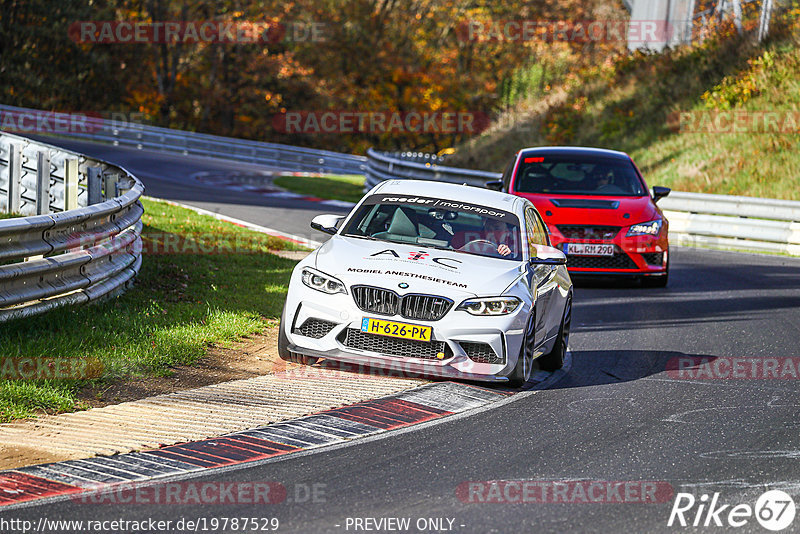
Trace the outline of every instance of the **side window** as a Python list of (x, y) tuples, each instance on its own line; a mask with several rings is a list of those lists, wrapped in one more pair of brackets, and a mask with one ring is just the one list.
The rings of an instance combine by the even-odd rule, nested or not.
[(525, 224), (529, 251), (529, 255), (532, 259), (537, 256), (537, 251), (535, 245), (540, 244), (540, 237), (537, 233), (536, 225), (532, 216), (533, 215), (532, 210), (526, 208), (525, 215)]

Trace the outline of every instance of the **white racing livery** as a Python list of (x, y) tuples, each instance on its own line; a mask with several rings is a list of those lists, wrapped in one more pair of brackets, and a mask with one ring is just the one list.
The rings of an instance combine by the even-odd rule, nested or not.
[(371, 190), (347, 216), (317, 215), (310, 226), (333, 236), (296, 266), (292, 274), (279, 332), (279, 354), (284, 360), (312, 365), (322, 358), (414, 375), (524, 384), (534, 367), (551, 371), (562, 367), (570, 333), (572, 286), (563, 252), (550, 246), (547, 227), (531, 202), (523, 198), (485, 189), (436, 182), (404, 180), (383, 182)]

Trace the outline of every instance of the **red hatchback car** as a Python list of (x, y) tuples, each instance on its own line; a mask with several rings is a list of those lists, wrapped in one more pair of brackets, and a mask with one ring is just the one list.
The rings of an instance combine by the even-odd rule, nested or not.
[(671, 192), (669, 188), (654, 186), (652, 196), (643, 177), (628, 154), (602, 149), (575, 147), (541, 147), (520, 150), (507, 167), (501, 180), (486, 183), (488, 188), (500, 190), (529, 199), (543, 216), (549, 229), (552, 245), (562, 249), (568, 258), (568, 269), (572, 275), (623, 275), (640, 277), (645, 286), (666, 287), (669, 270), (668, 222), (656, 203)]

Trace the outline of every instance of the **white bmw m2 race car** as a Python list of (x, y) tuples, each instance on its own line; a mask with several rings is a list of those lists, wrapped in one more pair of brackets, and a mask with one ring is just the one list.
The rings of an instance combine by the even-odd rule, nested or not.
[(563, 366), (570, 331), (572, 288), (564, 254), (550, 245), (547, 227), (531, 202), (521, 197), (473, 187), (424, 181), (396, 180), (383, 182), (371, 190), (347, 216), (319, 215), (312, 220), (311, 227), (333, 236), (296, 266), (292, 275), (280, 324), (279, 355), (284, 360), (311, 365), (321, 358), (415, 375), (504, 382), (520, 387), (529, 377), (536, 361), (540, 369), (552, 371)]

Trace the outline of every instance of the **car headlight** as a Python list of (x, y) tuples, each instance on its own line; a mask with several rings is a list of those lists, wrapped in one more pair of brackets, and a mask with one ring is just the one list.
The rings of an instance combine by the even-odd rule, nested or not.
[(302, 280), (305, 285), (311, 288), (328, 294), (347, 293), (345, 286), (341, 281), (331, 276), (311, 268), (304, 268), (302, 271)]
[(479, 316), (494, 316), (507, 315), (515, 311), (521, 303), (520, 299), (516, 297), (491, 297), (487, 298), (479, 298), (467, 300), (460, 304), (457, 309)]
[(662, 218), (648, 222), (636, 224), (631, 226), (627, 233), (628, 237), (632, 236), (647, 235), (654, 236), (659, 233), (663, 223)]

